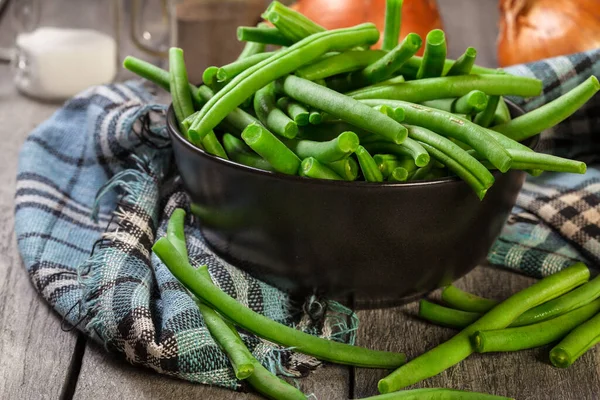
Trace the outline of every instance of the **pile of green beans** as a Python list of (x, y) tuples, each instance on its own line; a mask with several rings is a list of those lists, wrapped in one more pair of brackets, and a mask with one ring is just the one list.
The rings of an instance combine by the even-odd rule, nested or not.
[[(166, 71), (133, 57), (126, 57), (124, 67), (172, 92), (173, 106), (181, 135), (208, 154), (261, 170), (316, 179), (400, 183), (408, 181), (460, 179), (470, 186), (482, 200), (494, 182), (494, 171), (522, 170), (536, 176), (545, 171), (585, 173), (585, 163), (537, 153), (519, 142), (559, 123), (574, 113), (600, 89), (599, 81), (593, 76), (556, 100), (513, 120), (503, 96), (533, 97), (542, 94), (542, 82), (537, 79), (516, 76), (476, 65), (477, 50), (470, 47), (456, 60), (446, 58), (447, 49), (444, 31), (434, 29), (424, 38), (411, 32), (399, 41), (403, 0), (387, 0), (382, 50), (370, 49), (379, 39), (378, 29), (370, 23), (330, 31), (277, 1), (272, 2), (262, 16), (272, 25), (261, 23), (254, 27), (238, 27), (238, 39), (246, 43), (238, 59), (230, 64), (206, 67), (200, 87), (188, 82), (182, 50), (171, 49), (170, 68)], [(325, 158), (321, 152), (335, 144), (327, 144), (344, 132), (353, 133), (359, 141), (347, 150), (334, 152)], [(395, 161), (375, 162), (374, 156), (395, 156)], [(413, 161), (417, 168), (412, 170), (401, 164)], [(415, 55), (422, 47), (425, 54), (421, 57)]]

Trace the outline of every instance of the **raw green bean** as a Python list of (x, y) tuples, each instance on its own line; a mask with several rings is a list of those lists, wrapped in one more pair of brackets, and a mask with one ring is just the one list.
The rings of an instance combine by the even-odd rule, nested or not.
[(454, 328), (463, 328), (471, 324), (481, 317), (481, 314), (448, 308), (422, 299), (419, 304), (419, 317), (426, 320), (439, 325)]
[(475, 62), (477, 54), (477, 50), (472, 47), (468, 47), (463, 55), (462, 55), (453, 63), (451, 67), (445, 75), (445, 76), (449, 76), (466, 75), (470, 74)]
[(435, 159), (434, 166), (430, 172), (426, 175), (424, 179), (427, 180), (433, 180), (448, 177), (448, 170), (445, 168), (436, 168), (435, 164), (439, 162)]
[(223, 135), (223, 145), (230, 159), (237, 163), (267, 171), (274, 171), (273, 167), (264, 159), (257, 154), (253, 152), (251, 148), (249, 147), (242, 141), (230, 134), (227, 133)]
[(246, 379), (254, 389), (269, 399), (306, 400), (307, 398), (300, 390), (286, 382), (270, 372), (257, 361), (254, 365), (254, 373)]
[(545, 171), (568, 172), (572, 173), (585, 174), (586, 170), (586, 164), (583, 162), (568, 159), (546, 154), (520, 150), (508, 149), (508, 151), (514, 162), (526, 167), (526, 169), (540, 169)]
[[(170, 243), (166, 238), (161, 238), (153, 245), (153, 251), (168, 268), (171, 272), (192, 294), (238, 326), (265, 339), (286, 347), (293, 347), (295, 351), (313, 356), (319, 359), (347, 365), (378, 368), (393, 368), (405, 362), (405, 354), (371, 350), (338, 342), (326, 340), (276, 322), (251, 310), (234, 299), (213, 284), (187, 262)], [(205, 265), (198, 269), (206, 269)]]
[(248, 146), (265, 159), (276, 171), (287, 174), (296, 175), (301, 163), (300, 159), (276, 137), (262, 126), (257, 124), (250, 124), (242, 133), (242, 138)]
[[(530, 148), (522, 144), (511, 139), (504, 135), (493, 130), (484, 128), (486, 133), (498, 141), (505, 149), (520, 150), (533, 153), (534, 151)], [(540, 175), (542, 170), (537, 169), (533, 169), (528, 172), (534, 176)], [(523, 165), (519, 166), (523, 168)], [(527, 167), (522, 169), (528, 169)], [(515, 168), (518, 166), (516, 164)]]
[(576, 264), (541, 280), (504, 301), (451, 339), (426, 353), (412, 360), (378, 382), (379, 393), (387, 393), (398, 390), (439, 373), (469, 356), (473, 351), (469, 338), (475, 331), (502, 329), (506, 327), (523, 312), (569, 291), (589, 279), (589, 269), (583, 265)]
[(295, 42), (299, 41), (311, 35), (325, 31), (325, 28), (317, 24), (302, 14), (289, 8), (277, 1), (272, 1), (262, 16), (263, 18), (269, 21), (278, 28), (281, 33), (289, 39)]
[(453, 113), (454, 106), (457, 99), (455, 98), (444, 98), (442, 99), (438, 99), (425, 101), (421, 103), (424, 106), (444, 111), (449, 113)]
[[(488, 189), (494, 182), (494, 177), (485, 166), (467, 152), (448, 139), (433, 132), (425, 128), (412, 125), (405, 125), (409, 131), (409, 138), (426, 144), (434, 148), (447, 156), (463, 167), (478, 180), (483, 188)], [(446, 165), (444, 156), (444, 160), (438, 159), (442, 164)]]
[(383, 178), (382, 174), (377, 165), (367, 150), (362, 146), (358, 146), (356, 153), (360, 167), (362, 171), (366, 181), (371, 182), (382, 182)]
[(300, 171), (300, 176), (302, 176), (316, 179), (333, 180), (342, 180), (342, 178), (332, 170), (325, 165), (320, 163), (316, 158), (312, 157), (308, 157), (303, 160), (301, 164)]
[(585, 81), (567, 93), (552, 101), (530, 112), (503, 124), (494, 126), (492, 129), (505, 135), (517, 141), (521, 141), (541, 132), (556, 125), (566, 119), (581, 107), (600, 90), (600, 85), (597, 78), (592, 75)]
[(488, 104), (488, 97), (482, 92), (478, 90), (474, 90), (457, 99), (453, 105), (452, 113), (466, 114), (469, 115), (484, 111)]
[[(398, 145), (389, 142), (371, 141), (364, 142), (361, 138), (361, 142), (363, 142), (363, 146), (367, 149), (369, 153), (376, 154), (394, 154), (400, 156), (408, 156), (412, 158), (416, 163), (418, 162), (418, 167), (423, 167), (429, 163), (430, 157), (421, 157), (417, 161), (416, 159), (414, 151), (405, 145), (405, 143)], [(418, 145), (425, 151), (426, 152), (422, 145)], [(414, 141), (411, 139), (412, 143)]]
[(433, 167), (434, 164), (433, 159), (425, 166), (419, 168), (411, 175), (410, 179), (411, 181), (416, 180), (424, 180), (429, 173)]
[(427, 34), (425, 48), (421, 65), (417, 74), (417, 79), (432, 78), (442, 76), (447, 49), (445, 35), (443, 31), (439, 29), (434, 29)]
[(550, 351), (550, 361), (555, 367), (566, 368), (573, 364), (576, 360), (591, 348), (600, 342), (600, 312), (591, 319), (577, 327), (571, 332), (557, 345)]
[(489, 95), (512, 95), (526, 97), (532, 97), (541, 94), (542, 88), (542, 82), (533, 78), (502, 75), (467, 75), (459, 76), (433, 78), (406, 82), (383, 86), (377, 86), (366, 89), (362, 89), (346, 94), (357, 99), (384, 99), (401, 100), (416, 103), (442, 98), (460, 97), (474, 90), (479, 90)]
[(382, 50), (389, 51), (397, 46), (400, 34), (402, 14), (402, 10), (403, 0), (387, 0), (386, 3), (385, 20), (383, 37)]
[(420, 36), (414, 33), (409, 33), (403, 41), (396, 47), (384, 56), (368, 66), (363, 70), (354, 74), (356, 82), (353, 86), (358, 87), (376, 83), (386, 80), (392, 77), (397, 70), (419, 50), (422, 44), (422, 40)]
[(459, 310), (473, 312), (484, 313), (490, 310), (500, 303), (498, 301), (484, 298), (464, 291), (453, 285), (449, 285), (443, 289), (441, 296), (443, 301), (449, 305)]
[(167, 238), (171, 243), (177, 250), (181, 255), (187, 258), (188, 254), (187, 252), (185, 235), (184, 228), (184, 223), (186, 214), (185, 210), (180, 208), (176, 208), (172, 213), (168, 221), (167, 228)]
[(400, 108), (404, 109), (404, 121), (408, 124), (418, 125), (430, 130), (453, 138), (469, 145), (481, 154), (502, 172), (506, 172), (510, 168), (512, 159), (504, 147), (502, 147), (498, 141), (491, 137), (487, 130), (467, 120), (442, 111), (407, 102), (375, 99), (376, 100), (362, 100), (363, 103), (371, 106), (375, 106), (381, 104), (386, 104), (394, 108)]
[(499, 104), (500, 96), (489, 96), (485, 110), (481, 111), (480, 113), (475, 116), (474, 123), (483, 127), (487, 127), (490, 126), (495, 116), (496, 110)]
[(322, 117), (321, 112), (313, 110), (311, 110), (309, 116), (309, 123), (313, 125), (317, 125), (321, 123), (322, 121)]
[[(186, 118), (194, 113), (194, 108), (188, 84), (188, 78), (182, 49), (172, 47), (169, 52), (170, 84), (170, 90), (172, 98), (174, 111), (178, 122), (181, 128), (181, 124)], [(187, 130), (182, 132), (186, 134)]]
[(494, 126), (500, 125), (511, 121), (510, 111), (503, 97), (501, 96), (492, 124)]
[(356, 151), (360, 143), (357, 135), (352, 132), (348, 131), (341, 134), (337, 137), (329, 141), (324, 142), (320, 142), (308, 140), (287, 140), (283, 142), (297, 155), (302, 159), (313, 157), (323, 163), (327, 163), (337, 161), (347, 157)]
[(353, 181), (357, 179), (358, 175), (358, 165), (352, 156), (344, 159), (327, 164), (327, 166), (337, 174), (347, 181)]
[(393, 170), (399, 166), (398, 158), (394, 155), (388, 154), (373, 154), (373, 159), (381, 172), (385, 180), (392, 174)]
[(401, 167), (395, 167), (391, 173), (388, 177), (388, 181), (393, 182), (404, 182), (408, 179), (409, 173), (405, 168)]
[(265, 52), (266, 46), (264, 43), (250, 42), (246, 42), (246, 43), (242, 51), (238, 57), (238, 60), (240, 60)]
[(277, 106), (281, 109), (285, 111), (289, 117), (293, 119), (297, 126), (304, 126), (309, 124), (310, 120), (310, 114), (308, 110), (302, 105), (286, 97), (282, 97), (277, 100)]
[[(403, 65), (399, 72), (401, 74), (408, 80), (415, 79), (422, 63), (422, 57), (414, 56)], [(476, 65), (474, 65), (471, 70), (470, 74), (505, 74), (504, 72), (497, 69), (486, 68)], [(444, 70), (442, 76), (446, 75), (454, 64), (455, 60), (450, 59), (446, 59), (444, 63)]]
[(202, 146), (207, 153), (226, 159), (229, 159), (223, 147), (216, 136), (214, 131), (210, 131), (202, 140)]
[(550, 320), (530, 325), (506, 329), (478, 331), (470, 338), (475, 349), (478, 353), (516, 351), (538, 347), (549, 344), (563, 338), (571, 331), (600, 312), (600, 300), (596, 300), (591, 303)]
[(281, 46), (291, 46), (294, 42), (285, 37), (277, 28), (263, 27), (248, 27), (242, 26), (237, 28), (237, 37), (239, 41), (253, 42)]
[(254, 110), (260, 121), (270, 130), (277, 135), (287, 138), (294, 138), (298, 133), (298, 125), (281, 110), (277, 107), (274, 83), (270, 83), (257, 91), (254, 97)]
[(200, 111), (197, 111), (195, 112), (184, 119), (180, 124), (180, 128), (182, 131), (183, 132), (187, 132), (193, 121), (197, 116), (199, 112)]
[(327, 78), (336, 75), (360, 70), (382, 58), (387, 53), (381, 50), (371, 50), (361, 51), (353, 50), (341, 53), (299, 68), (295, 72), (296, 76), (312, 81)]
[(299, 67), (309, 63), (324, 54), (331, 51), (339, 51), (365, 44), (369, 45), (375, 43), (379, 37), (379, 32), (373, 24), (363, 24), (353, 27), (322, 32), (311, 36), (285, 49), (278, 51), (271, 57), (249, 68), (235, 77), (209, 100), (201, 110), (201, 114), (194, 122), (188, 131), (191, 136), (202, 137), (212, 129), (240, 104), (258, 90), (276, 79), (294, 71)]
[(398, 392), (364, 398), (361, 400), (515, 400), (507, 397), (498, 396), (482, 393), (459, 390), (440, 388), (425, 388), (419, 389), (406, 390)]
[(282, 88), (286, 95), (295, 99), (300, 102), (324, 111), (353, 125), (379, 135), (385, 140), (388, 140), (398, 144), (403, 142), (406, 138), (407, 134), (407, 130), (402, 125), (392, 118), (387, 117), (368, 106), (346, 96), (307, 80), (291, 75), (283, 80)]
[(219, 68), (215, 66), (208, 66), (204, 71), (202, 77), (203, 83), (214, 91), (216, 91), (221, 88), (217, 85), (217, 76), (218, 70)]
[(271, 52), (264, 52), (256, 54), (239, 59), (234, 62), (221, 67), (217, 70), (216, 74), (216, 78), (219, 83), (227, 82), (248, 68), (272, 56), (274, 54)]

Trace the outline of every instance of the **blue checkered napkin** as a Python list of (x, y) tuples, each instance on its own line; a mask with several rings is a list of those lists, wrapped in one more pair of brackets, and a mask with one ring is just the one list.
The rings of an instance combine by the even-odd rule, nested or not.
[[(517, 200), (517, 205), (498, 239), (491, 249), (488, 259), (491, 263), (515, 269), (536, 277), (549, 275), (577, 261), (583, 261), (593, 267), (600, 267), (600, 146), (600, 95), (596, 96), (571, 117), (556, 127), (543, 133), (537, 150), (588, 162), (588, 172), (582, 176), (558, 173), (546, 173), (536, 178), (529, 176)], [(532, 110), (562, 95), (592, 75), (600, 78), (600, 49), (592, 51), (537, 62), (506, 69), (511, 74), (535, 77), (544, 81), (544, 92), (542, 96), (530, 99), (511, 99), (527, 110)]]
[[(74, 326), (109, 349), (123, 354), (128, 361), (182, 379), (240, 389), (241, 385), (235, 378), (228, 359), (211, 337), (193, 300), (167, 269), (150, 251), (156, 237), (164, 235), (168, 218), (175, 207), (188, 208), (187, 199), (172, 172), (171, 151), (165, 128), (165, 106), (148, 103), (153, 99), (140, 85), (128, 83), (93, 88), (75, 97), (31, 133), (21, 151), (17, 181), (15, 229), (22, 258), (36, 288), (47, 302), (64, 318), (66, 325)], [(206, 264), (215, 283), (241, 303), (272, 319), (330, 339), (352, 342), (357, 322), (356, 315), (335, 302), (314, 299), (305, 307), (293, 303), (286, 294), (253, 278), (215, 256), (207, 247), (196, 224), (188, 217), (186, 229), (190, 259), (197, 265)], [(319, 365), (315, 359), (279, 347), (249, 334), (242, 333), (243, 340), (256, 357), (272, 371), (298, 377)]]

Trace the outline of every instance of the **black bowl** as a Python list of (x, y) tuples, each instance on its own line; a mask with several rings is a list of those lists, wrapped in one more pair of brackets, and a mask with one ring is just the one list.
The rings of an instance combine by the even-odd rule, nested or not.
[[(168, 128), (172, 141), (176, 163), (207, 242), (216, 253), (255, 276), (294, 294), (303, 295), (317, 291), (337, 297), (353, 294), (356, 307), (399, 303), (449, 283), (463, 276), (484, 259), (506, 220), (524, 180), (523, 171), (495, 172), (496, 182), (481, 202), (468, 185), (457, 178), (401, 183), (373, 183), (317, 180), (262, 171), (212, 156), (192, 145), (179, 133), (172, 107), (168, 111)], [(524, 112), (509, 103), (513, 117)]]

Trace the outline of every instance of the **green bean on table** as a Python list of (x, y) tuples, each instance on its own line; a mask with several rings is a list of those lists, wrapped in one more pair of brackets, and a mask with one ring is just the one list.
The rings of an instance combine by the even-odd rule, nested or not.
[(256, 153), (241, 140), (230, 134), (224, 134), (222, 139), (225, 150), (229, 158), (230, 159), (237, 163), (251, 167), (267, 171), (274, 171), (274, 170), (270, 163)]
[[(405, 363), (405, 354), (371, 350), (320, 338), (276, 322), (264, 316), (253, 311), (235, 300), (213, 284), (186, 261), (166, 238), (161, 238), (153, 245), (153, 250), (176, 278), (193, 294), (200, 300), (213, 308), (236, 325), (269, 341), (288, 347), (292, 347), (298, 352), (310, 355), (322, 360), (329, 361), (341, 364), (378, 368), (393, 368)], [(207, 267), (202, 265), (199, 270)]]
[(588, 304), (568, 312), (557, 317), (546, 321), (525, 326), (496, 330), (485, 330), (474, 333), (471, 339), (473, 346), (478, 353), (516, 351), (538, 347), (552, 343), (563, 338), (571, 331), (600, 312), (600, 300), (596, 300)]
[(439, 373), (469, 356), (473, 351), (470, 341), (470, 336), (477, 331), (497, 329), (503, 329), (525, 311), (565, 293), (589, 279), (589, 269), (583, 265), (576, 264), (541, 280), (504, 301), (484, 315), (478, 320), (446, 342), (416, 358), (379, 381), (378, 388), (381, 393), (387, 393), (398, 390)]
[(445, 307), (441, 305), (433, 303), (423, 299), (419, 304), (419, 311), (418, 316), (421, 318), (438, 325), (454, 328), (463, 328), (468, 326), (480, 318), (482, 314)]
[(242, 133), (242, 138), (248, 146), (265, 159), (276, 171), (287, 174), (293, 175), (297, 174), (300, 166), (301, 160), (276, 137), (262, 126), (257, 124), (250, 124)]
[(402, 17), (402, 12), (403, 0), (387, 0), (386, 3), (385, 18), (383, 38), (382, 45), (382, 49), (388, 51), (397, 46), (400, 34)]
[(361, 400), (515, 400), (507, 397), (498, 396), (482, 393), (442, 388), (423, 388), (421, 389), (417, 389), (407, 390), (391, 393), (364, 398)]
[(591, 319), (577, 327), (571, 332), (559, 343), (550, 351), (550, 362), (556, 367), (565, 368), (571, 365), (581, 356), (591, 348), (600, 342), (600, 312)]
[[(180, 126), (183, 120), (194, 113), (194, 109), (188, 83), (188, 78), (183, 55), (183, 50), (176, 48), (172, 48), (169, 50), (170, 86), (170, 90), (172, 98), (173, 106), (177, 120)], [(184, 135), (187, 135), (184, 130)]]
[(271, 57), (249, 68), (231, 80), (204, 105), (200, 114), (188, 131), (190, 136), (201, 138), (217, 125), (232, 111), (254, 93), (274, 80), (292, 72), (300, 66), (308, 63), (329, 51), (337, 51), (361, 45), (369, 45), (375, 43), (379, 37), (379, 32), (373, 24), (363, 24), (353, 27), (322, 32), (311, 36), (285, 49), (278, 51)]
[(441, 297), (443, 302), (455, 308), (460, 310), (480, 313), (484, 313), (490, 310), (498, 304), (498, 301), (485, 298), (466, 292), (453, 285), (448, 285), (442, 290)]
[(445, 33), (439, 29), (434, 29), (427, 34), (426, 43), (421, 65), (417, 73), (417, 79), (432, 78), (442, 76), (446, 58), (447, 49), (446, 44)]
[(315, 179), (336, 180), (341, 180), (344, 178), (341, 177), (332, 170), (325, 165), (320, 163), (316, 158), (312, 157), (308, 157), (303, 160), (301, 164), (300, 171), (300, 176), (303, 176)]
[(466, 75), (470, 74), (472, 69), (475, 64), (477, 54), (477, 50), (472, 47), (468, 47), (463, 55), (462, 55), (454, 62), (450, 68), (444, 75), (449, 76)]
[(294, 138), (298, 133), (298, 125), (280, 109), (277, 107), (274, 83), (272, 82), (257, 91), (254, 97), (254, 109), (257, 116), (262, 123), (270, 130), (277, 135), (287, 138)]

